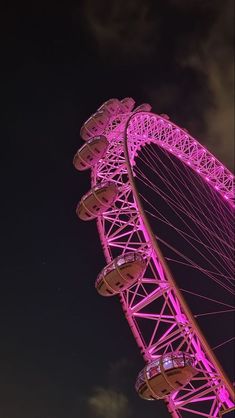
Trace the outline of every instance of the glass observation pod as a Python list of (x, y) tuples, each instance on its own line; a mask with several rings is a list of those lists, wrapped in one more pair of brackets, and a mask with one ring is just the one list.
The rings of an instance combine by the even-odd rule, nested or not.
[(135, 112), (143, 111), (146, 112), (150, 112), (152, 108), (152, 106), (151, 105), (147, 103), (144, 103), (142, 104), (137, 107), (136, 108), (134, 111)]
[(91, 189), (88, 193), (83, 196), (78, 205), (76, 210), (77, 216), (81, 219), (85, 221), (92, 220), (94, 219), (110, 208), (116, 199), (118, 193), (118, 189), (115, 183), (109, 181), (107, 182), (103, 182)]
[(80, 131), (80, 136), (81, 134), (82, 139), (86, 141), (95, 136), (100, 135), (103, 133), (109, 121), (110, 116), (107, 111), (103, 110), (99, 110), (101, 111), (98, 111), (89, 118), (83, 125)]
[(152, 400), (165, 398), (168, 395), (180, 389), (188, 383), (199, 372), (194, 368), (195, 361), (194, 356), (188, 353), (180, 352), (174, 352), (163, 355), (157, 359), (152, 361), (144, 367), (144, 368), (138, 375), (135, 387), (140, 397), (146, 400)]
[(99, 294), (103, 296), (111, 296), (119, 293), (123, 291), (129, 287), (142, 278), (146, 267), (145, 261), (143, 257), (140, 253), (136, 252), (131, 252), (117, 257), (102, 270), (98, 276), (96, 281), (95, 286)]
[(74, 157), (73, 162), (74, 165), (77, 170), (82, 171), (88, 169), (97, 163), (104, 155), (108, 147), (108, 143), (109, 143), (107, 139), (104, 135), (100, 135), (92, 138), (85, 143), (77, 152)]
[(120, 108), (120, 103), (118, 99), (116, 98), (112, 98), (114, 99), (111, 99), (102, 104), (98, 109), (98, 111), (104, 110), (108, 112), (111, 116), (113, 116), (117, 114)]
[(162, 113), (161, 112), (160, 116), (165, 119), (168, 120), (171, 118), (166, 114)]
[(120, 101), (122, 110), (124, 113), (128, 113), (132, 111), (135, 105), (135, 103), (134, 99), (130, 97), (127, 97), (125, 98)]

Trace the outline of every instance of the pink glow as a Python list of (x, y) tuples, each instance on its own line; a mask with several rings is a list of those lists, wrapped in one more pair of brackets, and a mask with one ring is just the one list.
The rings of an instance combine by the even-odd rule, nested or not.
[[(179, 338), (179, 346), (185, 344), (188, 350), (195, 358), (202, 377), (201, 388), (189, 391), (185, 395), (175, 394), (170, 397), (172, 416), (177, 417), (177, 411), (184, 417), (184, 410), (188, 413), (187, 404), (194, 408), (194, 416), (217, 417), (222, 407), (229, 407), (233, 405), (222, 377), (211, 360), (207, 355), (200, 339), (189, 320), (167, 279), (167, 275), (157, 253), (151, 247), (151, 238), (142, 218), (136, 201), (134, 192), (126, 181), (127, 168), (124, 158), (124, 140), (123, 133), (127, 123), (128, 149), (132, 168), (135, 164), (138, 149), (141, 154), (141, 147), (150, 142), (162, 147), (171, 152), (186, 164), (191, 166), (192, 170), (219, 193), (231, 205), (234, 199), (231, 173), (200, 144), (193, 138), (173, 123), (162, 119), (157, 115), (141, 111), (136, 113), (122, 115), (121, 108), (113, 115), (103, 133), (109, 141), (109, 147), (106, 154), (92, 170), (92, 184), (93, 188), (100, 181), (115, 181), (119, 189), (122, 184), (122, 191), (119, 195), (119, 206), (110, 208), (98, 218), (98, 229), (107, 264), (113, 260), (115, 251), (121, 255), (135, 250), (142, 254), (152, 268), (151, 277), (144, 277), (130, 289), (122, 293), (120, 297), (125, 315), (145, 361), (148, 362), (159, 357), (163, 346), (175, 342), (175, 338)], [(150, 341), (146, 341), (141, 326), (146, 319), (156, 322), (156, 328), (164, 324), (164, 331), (155, 342), (155, 331), (153, 331)], [(198, 398), (202, 402), (211, 401), (207, 414), (202, 415), (197, 407)], [(147, 309), (150, 304), (158, 299), (160, 311), (150, 315)], [(140, 297), (137, 297), (141, 289), (149, 279), (154, 286)], [(129, 214), (128, 222), (123, 225), (123, 217)], [(166, 320), (169, 324), (166, 329)]]

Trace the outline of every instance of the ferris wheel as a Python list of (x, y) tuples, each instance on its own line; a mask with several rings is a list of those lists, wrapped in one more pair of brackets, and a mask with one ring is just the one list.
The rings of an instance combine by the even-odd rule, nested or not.
[[(194, 416), (211, 417), (225, 417), (234, 411), (234, 400), (233, 387), (215, 354), (217, 349), (232, 342), (234, 336), (221, 341), (213, 348), (201, 329), (200, 318), (216, 318), (213, 323), (219, 325), (218, 318), (235, 312), (230, 297), (234, 295), (233, 218), (234, 202), (233, 177), (229, 170), (185, 130), (172, 123), (167, 115), (151, 113), (151, 106), (147, 103), (136, 107), (133, 98), (109, 99), (81, 127), (81, 136), (85, 143), (74, 156), (74, 165), (80, 172), (91, 168), (91, 190), (80, 200), (76, 211), (79, 218), (85, 221), (96, 219), (100, 238), (107, 264), (99, 274), (94, 285), (101, 296), (119, 296), (127, 320), (146, 364), (137, 377), (135, 387), (140, 397), (147, 400), (164, 400), (170, 415), (175, 418), (190, 418)], [(202, 313), (194, 312), (204, 304), (211, 311)], [(219, 338), (223, 331), (222, 326), (220, 332), (214, 332)], [(225, 319), (227, 329), (229, 321)]]

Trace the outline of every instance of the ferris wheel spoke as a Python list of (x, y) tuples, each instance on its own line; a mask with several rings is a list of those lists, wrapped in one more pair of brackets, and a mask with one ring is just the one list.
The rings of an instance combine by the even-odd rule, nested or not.
[[(182, 209), (181, 207), (177, 207), (177, 205), (173, 204), (174, 205), (171, 205), (175, 207), (174, 211), (176, 212), (176, 209), (181, 211), (182, 213)], [(207, 234), (203, 234), (206, 240), (208, 239), (208, 234), (206, 235)], [(214, 235), (210, 230), (206, 231), (210, 233), (209, 237), (211, 235)], [(181, 220), (183, 220), (184, 224), (185, 222), (182, 218), (181, 216)], [(200, 226), (203, 226), (201, 225), (200, 224), (199, 222), (199, 225)], [(198, 221), (194, 222), (197, 223), (198, 223)], [(157, 210), (156, 207), (155, 210)], [(217, 236), (216, 238), (218, 238)], [(227, 245), (226, 243), (225, 245)]]
[[(191, 195), (191, 191), (188, 187), (187, 184), (182, 177), (180, 172), (179, 171), (176, 166), (177, 178), (175, 174), (174, 178), (172, 172), (170, 172), (166, 170), (166, 166), (159, 158), (156, 153), (154, 153), (154, 157), (153, 164), (155, 165), (151, 165), (152, 170), (158, 174), (156, 175), (161, 175), (164, 180), (165, 184), (174, 191), (175, 186), (176, 187), (178, 191), (179, 195), (178, 194), (175, 196), (179, 196), (184, 199), (187, 197), (182, 193), (181, 192), (179, 186), (182, 185), (187, 188), (187, 190), (193, 199), (194, 203), (198, 203), (194, 196), (195, 195)], [(163, 166), (165, 170), (160, 172), (156, 170), (156, 159), (158, 162), (157, 166), (159, 166), (159, 164), (163, 165)], [(164, 175), (165, 172), (166, 172), (168, 173)], [(192, 200), (191, 202), (190, 201), (192, 207)]]
[(221, 301), (219, 301), (215, 299), (210, 298), (200, 294), (190, 291), (186, 289), (180, 288), (181, 291), (187, 293), (191, 294), (192, 295), (200, 298), (203, 299), (214, 302), (215, 303), (234, 309), (234, 306), (227, 304)]
[[(187, 260), (189, 266), (194, 268), (204, 273), (216, 283), (220, 285), (228, 290), (232, 293), (233, 293), (233, 289), (225, 285), (223, 281), (219, 280), (216, 276), (218, 273), (219, 275), (219, 269), (217, 274), (216, 275), (213, 271), (212, 275), (209, 270), (202, 268), (198, 265), (192, 260), (185, 256), (184, 255), (184, 254), (180, 252), (175, 248), (163, 240), (158, 237), (156, 237), (158, 241), (162, 242), (165, 245), (181, 257), (185, 260)], [(230, 282), (230, 280), (228, 279), (226, 280)]]
[[(221, 223), (221, 211), (215, 211), (214, 217), (212, 218), (209, 209), (211, 206), (210, 202), (213, 201), (214, 204), (218, 204), (216, 203), (220, 201), (219, 200), (214, 198), (213, 194), (210, 191), (210, 195), (209, 197), (205, 202), (204, 200), (207, 195), (209, 192), (209, 190), (207, 186), (206, 188), (203, 182), (201, 182), (202, 186), (202, 193), (199, 187), (197, 191), (201, 193), (200, 194), (199, 196), (200, 200), (197, 199), (195, 200), (197, 205), (196, 209), (197, 211), (199, 210), (201, 214), (203, 213), (204, 218), (206, 215), (206, 221), (207, 223), (213, 221), (213, 219), (216, 219), (216, 223), (213, 223), (213, 227), (216, 231), (217, 227), (218, 229), (217, 222), (219, 226)], [(194, 195), (188, 185), (185, 181), (184, 177), (181, 174), (182, 184), (185, 187), (186, 184), (187, 191), (190, 195), (192, 200), (194, 197)], [(191, 178), (191, 182), (192, 184), (194, 180), (192, 174), (192, 173), (189, 169), (187, 173), (187, 175)], [(230, 234), (232, 229), (228, 227), (227, 230), (228, 234)], [(175, 168), (177, 169), (177, 165), (173, 162)], [(175, 187), (177, 184), (177, 179), (175, 179)], [(203, 206), (203, 211), (202, 213), (201, 206), (202, 204)], [(226, 218), (223, 217), (223, 223)], [(171, 156), (168, 157), (170, 158), (172, 162), (172, 160)], [(200, 208), (199, 205), (199, 200), (200, 202)], [(221, 199), (221, 203), (222, 205), (222, 201)], [(179, 175), (179, 170), (178, 173)], [(172, 171), (170, 174), (171, 175)], [(217, 215), (218, 212), (218, 217)], [(226, 227), (226, 222), (225, 225)]]
[(215, 272), (207, 269), (204, 269), (197, 265), (192, 262), (192, 263), (189, 262), (187, 263), (180, 260), (171, 258), (169, 257), (165, 257), (166, 260), (170, 262), (184, 265), (188, 267), (196, 268), (196, 269), (200, 270), (206, 274), (211, 274), (217, 276), (217, 275), (229, 281), (231, 280), (235, 281), (233, 280), (235, 279), (228, 276), (227, 276), (222, 273)]
[(223, 342), (212, 348), (214, 350), (215, 350), (225, 345), (226, 344), (235, 340), (235, 337), (234, 336), (229, 339)]
[[(162, 163), (165, 170), (163, 173), (161, 169), (161, 172), (157, 171), (156, 174), (162, 178), (164, 177), (164, 183), (168, 185), (170, 189), (174, 192), (174, 187), (177, 188), (177, 194), (174, 194), (175, 197), (179, 196), (184, 199), (187, 197), (183, 194), (182, 194), (179, 188), (180, 183), (184, 188), (186, 187), (189, 194), (193, 200), (196, 205), (196, 210), (197, 210), (201, 209), (198, 207), (198, 200), (193, 196), (192, 192), (185, 181), (182, 177), (180, 172), (178, 170), (178, 175), (173, 177), (172, 171), (166, 170), (166, 166), (162, 162), (158, 160), (158, 164), (156, 164), (156, 158), (155, 160), (155, 164), (154, 166), (150, 165), (154, 172), (156, 170), (156, 166), (159, 167), (159, 163)], [(201, 196), (204, 199), (200, 199), (200, 204), (203, 204), (205, 196), (206, 196), (205, 189), (204, 192)], [(210, 205), (205, 204), (204, 208), (207, 212)], [(195, 207), (192, 204), (192, 200), (188, 203), (190, 203), (189, 207), (192, 209)], [(217, 229), (218, 227), (216, 223), (214, 223), (214, 228)], [(212, 220), (211, 217), (207, 218), (207, 222)], [(220, 223), (220, 218), (218, 217), (216, 222)], [(230, 230), (228, 228), (228, 233), (231, 233), (231, 227)], [(191, 176), (192, 176), (192, 173), (187, 173)], [(164, 175), (164, 172), (166, 173), (168, 175)], [(145, 161), (144, 160), (142, 156), (142, 161)], [(177, 172), (177, 166), (175, 171)], [(205, 211), (203, 214), (204, 214), (205, 217)], [(175, 163), (174, 166), (176, 166)], [(171, 183), (170, 181), (171, 178)]]
[(190, 263), (192, 267), (197, 268), (195, 269), (200, 270), (207, 274), (207, 276), (213, 280), (214, 282), (218, 284), (222, 287), (233, 293), (233, 290), (231, 289), (218, 279), (209, 273), (209, 272), (197, 265), (191, 260), (187, 257), (185, 256), (175, 248), (173, 247), (165, 241), (159, 238), (159, 237), (155, 237), (161, 242), (172, 250), (181, 257), (186, 260)]
[[(150, 214), (150, 215), (164, 223), (172, 228), (182, 236), (184, 237), (191, 238), (192, 240), (197, 242), (201, 244), (203, 242), (195, 237), (193, 237), (187, 233), (182, 230), (178, 228), (168, 221), (167, 220), (161, 213), (161, 217), (156, 215), (151, 212), (147, 210), (146, 209), (146, 213)], [(222, 254), (216, 249), (212, 247), (207, 247), (212, 251), (220, 255)], [(141, 195), (142, 199), (146, 201), (146, 199)], [(229, 257), (225, 256), (225, 258), (229, 260)], [(147, 202), (150, 204), (148, 201)], [(187, 241), (189, 242), (188, 239)]]
[[(174, 186), (179, 189), (180, 184), (187, 189), (188, 192), (191, 197), (199, 210), (200, 210), (200, 207), (198, 206), (198, 202), (191, 190), (188, 186), (188, 184), (185, 180), (185, 174), (180, 171), (179, 167), (174, 161), (171, 154), (169, 152), (168, 154), (168, 158), (170, 159), (171, 163), (174, 167), (176, 175), (175, 174), (173, 178), (173, 171), (165, 170), (166, 173), (167, 171), (167, 175), (165, 179), (168, 183), (169, 185), (168, 179), (170, 179), (174, 182)], [(203, 183), (202, 182), (203, 194), (199, 189), (198, 192), (201, 193), (201, 197), (206, 197), (208, 192), (209, 192), (208, 188), (205, 187)], [(193, 183), (195, 180), (193, 176), (193, 171), (187, 170), (187, 176), (191, 177)], [(156, 159), (157, 155), (156, 152), (151, 148), (151, 149)], [(208, 212), (208, 208), (207, 205), (204, 205), (204, 209)], [(166, 168), (166, 166), (163, 161), (162, 163), (165, 168)], [(204, 204), (204, 199), (200, 203)], [(210, 192), (210, 200), (212, 196)], [(219, 202), (217, 199), (215, 203)], [(210, 204), (210, 201), (206, 202)], [(218, 216), (218, 220), (220, 219)], [(206, 191), (206, 196), (205, 194)], [(216, 212), (215, 215), (216, 217)]]
[(232, 309), (222, 310), (219, 311), (209, 312), (197, 314), (193, 315), (195, 316), (195, 318), (204, 316), (215, 315), (226, 313), (234, 312), (235, 310), (235, 308)]
[[(187, 212), (185, 212), (185, 214), (192, 218), (194, 222), (198, 223), (200, 227), (204, 227), (204, 224), (203, 224), (193, 217), (192, 217), (191, 213)], [(181, 203), (181, 208), (178, 205), (176, 208), (177, 210), (181, 209), (181, 212), (183, 210), (182, 205), (182, 201)], [(165, 193), (164, 197), (170, 202), (171, 202), (171, 200)], [(211, 237), (212, 236), (215, 234), (212, 230), (212, 232), (210, 231), (211, 232), (209, 236)], [(216, 239), (215, 243), (216, 242), (218, 241), (218, 235), (216, 235), (215, 237)], [(157, 191), (157, 190), (153, 184), (151, 184), (151, 187), (155, 188), (155, 191)], [(224, 243), (227, 247), (228, 244), (229, 243), (224, 241)], [(172, 200), (173, 205), (175, 205), (175, 199), (174, 201)], [(188, 203), (187, 207), (191, 207), (190, 203), (189, 205)], [(206, 237), (204, 234), (205, 239), (206, 238), (208, 237), (208, 233)]]
[[(157, 239), (163, 242), (165, 241), (161, 240), (158, 236)], [(159, 219), (160, 218), (156, 217), (156, 215), (152, 215), (155, 217)], [(215, 267), (211, 262), (210, 264)], [(231, 271), (233, 271), (232, 268), (231, 266)], [(185, 233), (182, 234), (187, 235)], [(191, 242), (190, 245), (192, 245)], [(206, 269), (203, 270), (206, 271)], [(217, 271), (220, 272), (220, 270)], [(228, 279), (231, 280), (231, 278)], [(176, 227), (175, 229), (177, 229)], [(171, 248), (173, 248), (172, 246)]]

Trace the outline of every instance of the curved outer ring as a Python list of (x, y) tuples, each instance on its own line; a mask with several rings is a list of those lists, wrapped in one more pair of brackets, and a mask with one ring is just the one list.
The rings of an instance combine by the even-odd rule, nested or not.
[(189, 307), (183, 297), (177, 285), (165, 260), (160, 249), (145, 212), (139, 194), (133, 174), (128, 147), (128, 130), (129, 124), (131, 120), (135, 115), (131, 115), (126, 124), (124, 134), (124, 151), (127, 165), (128, 177), (132, 187), (132, 191), (136, 201), (138, 208), (140, 214), (151, 241), (151, 244), (156, 254), (157, 254), (161, 264), (164, 268), (165, 274), (169, 282), (174, 290), (177, 297), (182, 307), (198, 336), (208, 357), (214, 365), (216, 370), (218, 371), (218, 374), (222, 376), (228, 390), (232, 399), (234, 399), (234, 390), (232, 384), (223, 369), (218, 360), (212, 351), (207, 341), (194, 318), (194, 317)]
[[(144, 116), (149, 118), (150, 122), (158, 123), (160, 121), (164, 124), (163, 127), (166, 128), (166, 124), (179, 132), (179, 142), (182, 147), (186, 145), (185, 149), (177, 149), (171, 148), (171, 143), (163, 143), (150, 135), (150, 141), (164, 148), (168, 148), (169, 151), (179, 157), (179, 150), (182, 154), (186, 151), (183, 160), (184, 164), (188, 163), (193, 169), (199, 173), (198, 168), (202, 169), (200, 175), (206, 179), (207, 174), (212, 188), (214, 186), (217, 192), (222, 195), (226, 194), (228, 198), (227, 203), (233, 204), (232, 177), (230, 172), (190, 135), (186, 135), (184, 131), (176, 125), (171, 122), (162, 120), (161, 116), (148, 112), (138, 112), (125, 115), (118, 115), (118, 124), (113, 117), (105, 132), (104, 132), (112, 143), (117, 140), (123, 144), (123, 134), (124, 128), (126, 135), (125, 141), (126, 167), (126, 171), (129, 171), (129, 183), (134, 180), (131, 166), (134, 162), (136, 151), (140, 149), (143, 144), (143, 138), (141, 130), (138, 133), (141, 140), (135, 138), (127, 144), (127, 132), (133, 119)], [(148, 363), (149, 358), (144, 349), (145, 344), (137, 323), (126, 308), (125, 299), (121, 293), (120, 297), (126, 318), (132, 331), (143, 356)], [(111, 248), (109, 244), (106, 236), (104, 219), (102, 215), (97, 218), (98, 230), (105, 257), (108, 263), (113, 260)], [(172, 417), (180, 418), (175, 408), (174, 399), (170, 397), (167, 402), (169, 411)], [(95, 185), (97, 177), (99, 177), (100, 168), (98, 164), (92, 171), (92, 184)], [(143, 232), (146, 241), (147, 243), (152, 235), (151, 227), (147, 232), (146, 225)], [(233, 394), (233, 389), (230, 383), (227, 385), (222, 377), (225, 376), (224, 371), (221, 376), (228, 391)], [(231, 402), (228, 398), (226, 394), (224, 399), (225, 405), (231, 406)], [(214, 368), (220, 371), (221, 367), (216, 359), (216, 364)], [(106, 172), (106, 180), (109, 180), (110, 173)], [(158, 126), (154, 126), (152, 133), (158, 130)], [(196, 163), (194, 166), (190, 163), (195, 158)], [(138, 130), (138, 124), (133, 131), (135, 134)], [(108, 160), (104, 156), (104, 167)], [(129, 155), (128, 149), (128, 144), (131, 149), (131, 154)], [(211, 360), (211, 351), (209, 347), (209, 357)], [(121, 168), (123, 163), (121, 159), (119, 168)], [(164, 136), (166, 142), (170, 137)], [(132, 193), (137, 190), (134, 185)], [(187, 333), (191, 331), (188, 327)], [(100, 178), (104, 179), (103, 174)], [(111, 181), (114, 176), (111, 175)], [(219, 405), (216, 410), (219, 411)], [(148, 126), (147, 122), (144, 126)], [(197, 160), (198, 154), (200, 158)], [(210, 363), (214, 364), (214, 360)], [(101, 161), (101, 168), (103, 163)], [(139, 220), (143, 223), (142, 219)], [(180, 324), (177, 325), (181, 328)]]
[[(187, 133), (181, 128), (169, 120), (165, 120), (160, 116), (150, 112), (141, 111), (131, 115), (126, 122), (126, 129), (130, 122), (140, 116), (146, 117), (146, 123), (150, 124), (154, 120), (158, 122), (164, 120), (164, 124), (174, 128), (177, 133), (185, 135), (185, 143), (187, 140), (187, 154), (184, 148), (180, 148), (185, 144), (182, 144), (182, 137), (178, 142), (178, 138), (171, 137), (169, 143), (154, 139), (153, 142), (157, 143), (161, 147), (169, 150), (174, 155), (189, 165), (195, 171), (196, 175), (200, 175), (205, 180), (211, 183), (217, 192), (226, 199), (231, 206), (235, 207), (234, 175), (216, 158), (204, 147), (188, 133)], [(130, 161), (133, 162), (135, 157), (135, 152), (140, 149), (137, 145), (130, 156)], [(137, 127), (138, 129), (138, 122)]]

